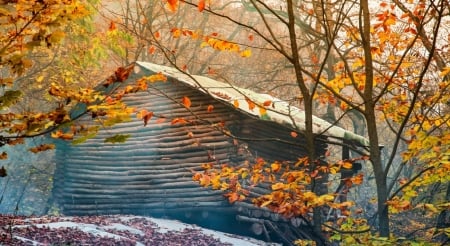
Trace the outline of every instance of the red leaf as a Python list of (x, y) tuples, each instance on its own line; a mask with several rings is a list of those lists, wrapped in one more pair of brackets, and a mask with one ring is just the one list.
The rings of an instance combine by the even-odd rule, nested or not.
[(254, 40), (254, 37), (251, 33), (248, 37), (249, 40), (252, 41)]
[(198, 4), (198, 8), (199, 12), (202, 12), (204, 10), (205, 6), (205, 0), (200, 0)]
[(114, 22), (112, 21), (111, 20), (109, 27), (109, 31), (112, 31), (116, 29), (116, 26)]
[(208, 105), (207, 110), (207, 112), (212, 112), (214, 108), (214, 106), (212, 105)]
[(189, 98), (185, 96), (184, 96), (182, 100), (182, 104), (187, 108), (190, 108), (191, 104), (191, 102)]

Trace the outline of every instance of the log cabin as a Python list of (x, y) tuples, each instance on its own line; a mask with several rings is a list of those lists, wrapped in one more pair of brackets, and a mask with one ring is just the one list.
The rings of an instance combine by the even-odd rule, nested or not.
[[(266, 240), (276, 240), (288, 243), (297, 238), (311, 238), (308, 223), (299, 219), (287, 219), (264, 208), (259, 208), (246, 201), (230, 204), (221, 191), (204, 188), (192, 180), (193, 171), (202, 171), (201, 164), (208, 163), (238, 165), (245, 161), (251, 162), (260, 157), (268, 161), (295, 161), (306, 155), (302, 134), (305, 128), (303, 111), (270, 95), (258, 93), (205, 77), (188, 74), (174, 68), (143, 62), (138, 62), (133, 65), (133, 71), (126, 81), (114, 83), (106, 88), (100, 85), (98, 89), (109, 93), (133, 83), (145, 76), (162, 73), (168, 80), (149, 83), (147, 90), (124, 95), (123, 101), (138, 112), (143, 109), (153, 113), (153, 117), (144, 125), (144, 121), (133, 116), (129, 121), (109, 127), (100, 126), (98, 133), (84, 142), (76, 145), (66, 142), (59, 141), (55, 159), (57, 165), (54, 177), (53, 199), (64, 215), (133, 214), (176, 219), (227, 232), (260, 237)], [(317, 156), (323, 156), (327, 150), (329, 140), (344, 142), (363, 149), (368, 144), (366, 139), (314, 116), (313, 121)], [(104, 139), (119, 134), (131, 136), (123, 143), (108, 143)], [(100, 124), (94, 122), (91, 115), (86, 114), (78, 119), (85, 124)], [(174, 124), (173, 119), (184, 119), (188, 124)], [(182, 101), (186, 96), (190, 102), (189, 108)], [(260, 110), (259, 105), (267, 105), (266, 109)], [(291, 132), (296, 132), (299, 136), (293, 137)]]

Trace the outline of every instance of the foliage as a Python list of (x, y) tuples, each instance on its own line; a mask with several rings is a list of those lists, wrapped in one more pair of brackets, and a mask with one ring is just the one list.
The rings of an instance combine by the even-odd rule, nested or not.
[[(449, 71), (447, 59), (448, 43), (445, 38), (448, 31), (442, 23), (446, 22), (446, 1), (427, 3), (423, 1), (409, 1), (377, 2), (375, 7), (365, 0), (357, 4), (344, 1), (333, 7), (329, 1), (315, 1), (298, 5), (291, 0), (283, 4), (269, 4), (263, 1), (252, 1), (242, 4), (246, 13), (257, 12), (263, 22), (262, 26), (248, 24), (244, 20), (232, 17), (221, 11), (225, 6), (210, 3), (205, 7), (195, 1), (167, 1), (167, 8), (175, 14), (183, 4), (197, 8), (203, 15), (205, 11), (248, 31), (252, 37), (256, 36), (267, 42), (257, 48), (269, 48), (283, 56), (291, 67), (301, 94), (300, 101), (303, 105), (307, 116), (313, 113), (313, 104), (324, 105), (336, 122), (353, 112), (362, 116), (367, 125), (367, 136), (370, 142), (369, 160), (374, 173), (377, 196), (379, 223), (379, 232), (384, 238), (389, 236), (389, 213), (397, 212), (414, 208), (417, 204), (429, 211), (436, 213), (448, 208), (448, 204), (441, 201), (433, 204), (414, 201), (418, 194), (416, 190), (424, 190), (434, 185), (448, 184), (449, 180), (449, 120), (448, 111), (449, 91)], [(265, 164), (257, 163), (241, 168), (222, 166), (214, 170), (207, 163), (205, 172), (194, 174), (194, 179), (202, 185), (227, 191), (226, 196), (232, 202), (244, 200), (250, 192), (250, 188), (260, 183), (253, 180), (269, 181), (272, 193), (260, 196), (253, 200), (258, 206), (266, 206), (286, 216), (301, 215), (311, 212), (314, 205), (340, 206), (331, 204), (335, 194), (317, 194), (313, 184), (317, 173), (339, 173), (330, 165), (321, 166), (314, 156), (313, 141), (307, 118), (305, 137), (307, 142), (309, 167), (286, 169), (274, 176), (272, 167), (278, 167), (279, 163)], [(393, 141), (389, 146), (390, 155), (384, 161), (379, 147), (381, 143), (381, 127), (387, 128)], [(220, 51), (234, 49), (222, 44), (239, 43), (232, 40), (222, 40), (217, 44), (214, 39), (211, 44), (203, 42), (200, 47), (210, 46)], [(198, 38), (200, 32), (182, 31), (175, 28), (177, 39), (181, 34)], [(314, 50), (310, 57), (303, 57), (297, 50), (308, 50)], [(353, 176), (350, 183), (360, 183), (363, 176)], [(280, 27), (281, 32), (275, 33), (270, 24)], [(305, 37), (299, 35), (297, 27), (308, 33)], [(294, 182), (285, 182), (289, 177), (298, 177)], [(394, 163), (401, 154), (402, 164)], [(312, 189), (310, 193), (304, 191), (309, 184)], [(394, 239), (385, 240), (389, 243), (399, 242)], [(410, 170), (408, 177), (400, 177), (407, 174), (405, 170)], [(341, 115), (338, 120), (335, 116), (338, 111)], [(392, 182), (387, 181), (388, 176), (393, 178)], [(292, 137), (298, 136), (294, 130)]]

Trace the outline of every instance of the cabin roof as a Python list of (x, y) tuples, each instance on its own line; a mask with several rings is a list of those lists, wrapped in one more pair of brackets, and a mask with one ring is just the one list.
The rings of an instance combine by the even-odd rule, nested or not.
[[(305, 131), (305, 112), (299, 108), (291, 105), (287, 102), (267, 94), (259, 93), (230, 84), (222, 82), (203, 76), (189, 74), (174, 68), (146, 62), (137, 62), (136, 73), (140, 73), (139, 69), (142, 68), (154, 73), (161, 73), (165, 75), (211, 96), (217, 100), (236, 108), (240, 111), (259, 119), (271, 121), (301, 131)], [(327, 136), (355, 142), (362, 146), (368, 146), (368, 139), (337, 126), (333, 125), (319, 117), (313, 116), (313, 130), (315, 134), (323, 134)]]

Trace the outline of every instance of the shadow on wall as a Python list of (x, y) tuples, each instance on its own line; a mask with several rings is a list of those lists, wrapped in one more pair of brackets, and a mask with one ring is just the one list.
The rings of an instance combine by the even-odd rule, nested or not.
[(51, 191), (53, 183), (53, 176), (55, 165), (52, 161), (54, 154), (53, 150), (37, 153), (35, 154), (29, 151), (29, 148), (34, 147), (42, 143), (45, 138), (35, 138), (33, 139), (27, 139), (25, 144), (14, 146), (6, 146), (1, 147), (1, 152), (5, 151), (8, 155), (8, 159), (0, 160), (0, 167), (3, 166), (6, 170), (8, 176), (0, 178), (0, 213), (5, 214), (32, 215), (42, 215), (48, 212), (48, 200), (51, 195)]

